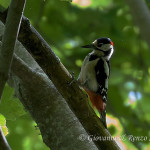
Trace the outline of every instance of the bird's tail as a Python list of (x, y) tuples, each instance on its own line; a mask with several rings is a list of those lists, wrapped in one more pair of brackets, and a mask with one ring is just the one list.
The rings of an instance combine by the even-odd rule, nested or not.
[(102, 111), (104, 112), (99, 112), (100, 114), (100, 119), (107, 130), (106, 116), (106, 110)]

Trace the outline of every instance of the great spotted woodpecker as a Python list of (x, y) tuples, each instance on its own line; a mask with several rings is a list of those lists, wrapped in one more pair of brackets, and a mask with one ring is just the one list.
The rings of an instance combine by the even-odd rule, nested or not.
[(81, 68), (81, 71), (78, 78), (78, 81), (81, 86), (86, 92), (87, 93), (92, 104), (94, 108), (96, 108), (100, 114), (100, 118), (105, 127), (107, 128), (106, 119), (106, 105), (107, 99), (108, 81), (110, 73), (110, 61), (109, 63), (110, 58), (113, 53), (113, 43), (110, 38), (98, 38), (100, 39), (96, 39), (92, 44), (88, 45), (82, 46), (82, 48), (91, 48), (92, 50), (92, 52), (88, 54), (85, 58)]

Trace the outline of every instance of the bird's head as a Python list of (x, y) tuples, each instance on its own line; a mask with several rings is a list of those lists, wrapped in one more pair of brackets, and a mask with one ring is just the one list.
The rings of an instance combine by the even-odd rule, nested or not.
[(96, 39), (93, 43), (92, 41), (92, 44), (86, 45), (81, 47), (84, 48), (92, 48), (95, 53), (99, 55), (100, 54), (102, 56), (107, 58), (108, 60), (110, 58), (113, 52), (113, 43), (110, 38), (103, 37), (103, 38)]

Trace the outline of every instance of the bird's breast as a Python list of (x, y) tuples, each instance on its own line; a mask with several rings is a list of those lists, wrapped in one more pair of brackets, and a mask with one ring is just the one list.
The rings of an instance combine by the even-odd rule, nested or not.
[(99, 59), (98, 57), (97, 59), (90, 61), (87, 60), (90, 58), (86, 58), (83, 63), (82, 68), (81, 66), (80, 78), (79, 76), (80, 81), (82, 81), (83, 86), (89, 90), (94, 91), (96, 92), (98, 88), (98, 85), (96, 77), (95, 68), (96, 65)]

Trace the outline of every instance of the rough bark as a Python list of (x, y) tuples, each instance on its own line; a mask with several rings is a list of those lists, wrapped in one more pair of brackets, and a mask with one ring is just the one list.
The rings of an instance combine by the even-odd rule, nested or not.
[[(52, 81), (54, 83), (58, 90), (65, 99), (69, 105), (71, 109), (75, 114), (81, 123), (88, 134), (89, 135), (94, 137), (95, 136), (100, 138), (102, 137), (106, 138), (111, 136), (108, 131), (103, 126), (99, 119), (95, 114), (91, 108), (90, 108), (88, 103), (87, 96), (81, 91), (76, 82), (74, 82), (70, 85), (69, 83), (72, 81), (72, 77), (57, 57), (52, 51), (48, 45), (44, 40), (30, 24), (28, 20), (24, 18), (22, 23), (20, 32), (19, 37), (19, 39), (26, 48), (32, 55), (37, 62)], [(110, 140), (93, 140), (96, 145), (98, 149), (110, 149), (114, 150), (119, 149), (119, 148), (115, 142), (116, 141)]]
[(150, 28), (149, 30), (150, 26), (150, 13), (149, 9), (146, 4), (144, 0), (126, 0), (126, 2), (130, 8), (131, 13), (134, 21), (137, 26), (139, 27), (140, 31), (140, 33), (143, 39), (148, 43), (149, 47), (150, 50)]

